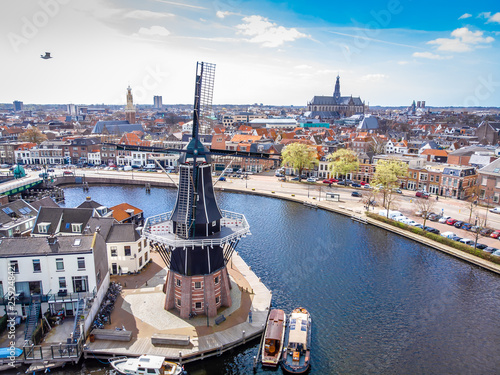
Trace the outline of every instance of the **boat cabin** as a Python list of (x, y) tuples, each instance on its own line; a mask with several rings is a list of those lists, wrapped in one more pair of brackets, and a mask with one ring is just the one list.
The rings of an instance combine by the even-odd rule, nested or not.
[(139, 357), (136, 361), (129, 359), (123, 368), (124, 372), (129, 374), (150, 375), (159, 375), (174, 374), (176, 364), (164, 361), (164, 357), (148, 355)]
[(294, 361), (299, 359), (300, 354), (307, 349), (307, 333), (308, 326), (307, 316), (304, 314), (298, 314), (292, 313), (290, 321), (290, 327), (288, 345), (288, 349), (292, 350), (294, 351), (293, 355)]

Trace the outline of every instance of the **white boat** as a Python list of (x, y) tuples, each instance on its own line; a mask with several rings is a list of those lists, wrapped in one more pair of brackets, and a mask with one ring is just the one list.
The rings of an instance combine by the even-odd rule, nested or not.
[(297, 308), (291, 313), (289, 323), (286, 329), (285, 340), (285, 347), (281, 363), (284, 370), (289, 373), (304, 373), (309, 369), (310, 365), (311, 323), (311, 317), (308, 311), (303, 308)]
[(128, 375), (175, 375), (186, 374), (184, 371), (183, 366), (173, 362), (166, 361), (164, 357), (151, 355), (142, 355), (139, 357), (118, 357), (110, 358), (109, 361), (114, 370), (115, 370), (121, 374)]

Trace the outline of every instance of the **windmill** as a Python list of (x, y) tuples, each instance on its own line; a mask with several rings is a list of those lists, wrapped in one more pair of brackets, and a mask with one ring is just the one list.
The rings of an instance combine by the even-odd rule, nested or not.
[(157, 250), (169, 269), (164, 289), (166, 294), (165, 309), (178, 309), (181, 318), (187, 318), (194, 314), (205, 314), (209, 317), (217, 316), (217, 308), (232, 305), (230, 293), (231, 286), (226, 266), (240, 239), (250, 233), (250, 227), (243, 214), (220, 210), (215, 197), (212, 176), (211, 155), (215, 154), (265, 158), (269, 155), (234, 152), (222, 150), (209, 150), (201, 143), (199, 135), (200, 124), (206, 121), (206, 115), (210, 112), (216, 65), (198, 61), (196, 72), (195, 95), (194, 104), (192, 138), (183, 150), (163, 150), (163, 152), (180, 152), (179, 165), (179, 182), (176, 202), (173, 210), (147, 219), (142, 233), (150, 242), (152, 248)]

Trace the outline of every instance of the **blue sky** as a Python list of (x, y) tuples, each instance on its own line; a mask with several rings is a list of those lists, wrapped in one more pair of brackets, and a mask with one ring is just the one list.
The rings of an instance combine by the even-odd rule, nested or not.
[[(332, 95), (336, 74), (341, 76), (341, 94), (361, 97), (367, 104), (393, 106), (408, 105), (414, 100), (425, 100), (429, 106), (500, 106), (500, 6), (497, 1), (358, 1), (354, 2), (308, 1), (182, 0), (30, 0), (0, 3), (0, 20), (2, 59), (0, 102), (19, 100), (29, 103), (87, 103), (125, 104), (126, 86), (131, 85), (136, 103), (152, 104), (153, 95), (162, 95), (164, 104), (192, 103), (196, 61), (208, 61), (217, 64), (214, 97), (214, 104), (251, 104), (256, 103), (303, 106), (315, 95)], [(49, 50), (55, 58), (45, 61), (38, 57)]]

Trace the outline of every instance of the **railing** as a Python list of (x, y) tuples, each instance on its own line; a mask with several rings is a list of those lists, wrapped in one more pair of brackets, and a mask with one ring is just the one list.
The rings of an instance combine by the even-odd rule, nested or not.
[(169, 212), (151, 217), (146, 220), (143, 231), (143, 235), (150, 240), (166, 244), (169, 246), (180, 247), (209, 246), (220, 245), (242, 237), (250, 232), (249, 225), (244, 215), (242, 214), (221, 210), (222, 217), (220, 226), (233, 228), (233, 232), (225, 237), (214, 238), (206, 237), (189, 239), (185, 239), (174, 236), (173, 229), (173, 224), (170, 218), (173, 212)]

